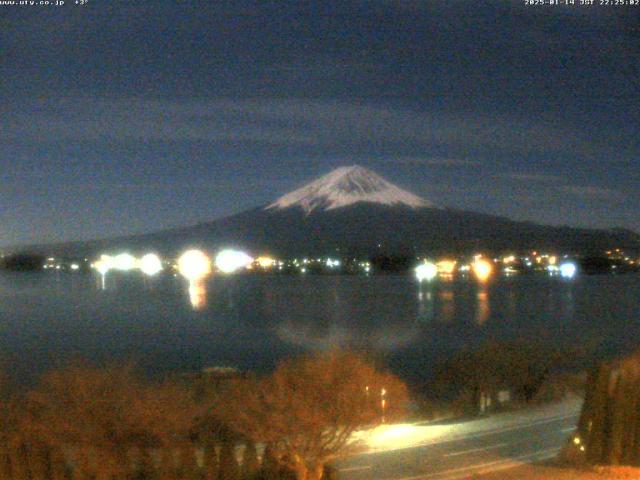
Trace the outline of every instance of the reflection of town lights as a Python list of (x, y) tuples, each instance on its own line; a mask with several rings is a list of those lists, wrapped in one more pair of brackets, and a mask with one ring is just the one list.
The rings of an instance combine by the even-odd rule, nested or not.
[(139, 265), (142, 272), (147, 275), (152, 276), (158, 274), (162, 269), (162, 264), (160, 259), (157, 254), (150, 253), (143, 256), (140, 260)]
[(568, 262), (561, 265), (560, 266), (560, 273), (563, 278), (572, 278), (575, 276), (577, 269), (576, 265), (573, 263)]
[(274, 266), (276, 262), (273, 258), (265, 256), (261, 256), (256, 259), (257, 264), (261, 267), (264, 268), (270, 268)]
[(178, 269), (181, 275), (190, 281), (196, 281), (205, 277), (211, 272), (211, 264), (208, 256), (199, 250), (189, 250), (180, 257), (178, 261)]
[(206, 304), (206, 289), (203, 283), (199, 281), (190, 281), (188, 290), (190, 302), (193, 308), (196, 310), (202, 309)]
[(232, 273), (241, 268), (244, 268), (253, 262), (253, 258), (243, 252), (234, 250), (222, 250), (216, 257), (215, 264), (218, 269), (224, 273)]
[(451, 275), (454, 273), (456, 266), (457, 262), (452, 260), (442, 260), (436, 264), (437, 266), (438, 273), (445, 275)]
[(415, 269), (415, 273), (416, 277), (419, 282), (425, 281), (430, 281), (434, 279), (438, 273), (438, 269), (436, 265), (430, 262), (425, 262), (419, 265)]
[(127, 271), (131, 270), (135, 268), (136, 260), (133, 256), (127, 253), (123, 253), (116, 256), (113, 260), (114, 268), (118, 270)]
[(491, 264), (487, 261), (480, 258), (477, 258), (472, 265), (473, 272), (478, 280), (482, 282), (488, 280), (492, 273), (493, 268)]

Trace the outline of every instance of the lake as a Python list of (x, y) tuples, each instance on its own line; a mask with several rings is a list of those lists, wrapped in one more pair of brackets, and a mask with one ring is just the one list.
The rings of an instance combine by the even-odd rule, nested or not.
[(485, 286), (467, 278), (419, 285), (412, 276), (334, 276), (312, 275), (285, 276), (253, 275), (212, 277), (199, 289), (189, 290), (184, 280), (168, 274), (146, 279), (138, 273), (110, 273), (103, 284), (93, 273), (4, 273), (0, 274), (0, 346), (5, 369), (24, 379), (32, 379), (37, 373), (69, 358), (83, 358), (96, 362), (112, 360), (133, 360), (150, 372), (189, 371), (219, 365), (262, 371), (272, 368), (276, 361), (293, 353), (339, 345), (375, 350), (395, 372), (413, 384), (428, 379), (434, 365), (464, 346), (478, 345), (486, 340), (532, 339), (567, 348), (583, 345), (592, 346), (591, 358), (633, 349), (640, 340), (640, 278), (639, 274), (579, 276), (572, 280), (529, 274), (497, 278)]

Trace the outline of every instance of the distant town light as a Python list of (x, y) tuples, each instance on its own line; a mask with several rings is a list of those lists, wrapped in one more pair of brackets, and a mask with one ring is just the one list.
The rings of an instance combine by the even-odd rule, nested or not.
[(563, 278), (568, 278), (568, 279), (572, 278), (576, 275), (577, 269), (577, 268), (575, 264), (570, 262), (567, 262), (560, 265), (560, 273)]
[(178, 269), (181, 275), (191, 282), (199, 280), (205, 277), (211, 273), (211, 263), (209, 258), (206, 254), (199, 250), (189, 250), (182, 254), (182, 255), (178, 260)]
[(155, 253), (150, 253), (145, 255), (140, 259), (139, 264), (140, 270), (145, 274), (149, 276), (155, 275), (163, 269), (161, 260)]
[(339, 267), (341, 262), (340, 261), (336, 259), (336, 260), (329, 258), (326, 261), (326, 266), (330, 268)]
[(75, 271), (78, 270), (79, 270), (79, 265), (77, 263), (73, 263), (70, 265), (70, 269)]
[(455, 267), (456, 269), (457, 262), (453, 260), (444, 260), (440, 261), (436, 264), (438, 272), (439, 273), (443, 275), (452, 275), (455, 271)]
[(276, 264), (276, 260), (270, 257), (266, 256), (261, 256), (256, 259), (257, 264), (261, 267), (267, 269), (265, 268), (270, 268), (274, 266)]
[(93, 268), (99, 272), (103, 277), (111, 269), (115, 268), (115, 262), (112, 256), (102, 254), (100, 259), (93, 263)]
[(216, 257), (215, 262), (216, 268), (224, 273), (232, 273), (242, 268), (246, 267), (253, 262), (253, 258), (244, 252), (228, 249), (220, 252)]
[(136, 265), (136, 259), (130, 254), (126, 253), (122, 253), (113, 258), (113, 268), (123, 271), (128, 271), (134, 269)]
[(474, 274), (479, 281), (483, 282), (487, 281), (490, 277), (493, 270), (493, 266), (486, 260), (479, 258), (473, 262), (471, 266)]
[(438, 274), (438, 267), (434, 264), (430, 262), (426, 261), (415, 268), (415, 274), (418, 281), (420, 282), (433, 280)]

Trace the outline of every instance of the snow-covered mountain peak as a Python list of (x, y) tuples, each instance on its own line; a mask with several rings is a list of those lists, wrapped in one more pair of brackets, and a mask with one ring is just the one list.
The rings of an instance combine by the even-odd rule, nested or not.
[(362, 202), (374, 203), (388, 205), (402, 205), (414, 208), (434, 206), (431, 203), (390, 183), (372, 171), (357, 165), (345, 167), (340, 167), (319, 178), (311, 183), (285, 195), (265, 208), (270, 209), (285, 209), (293, 207), (301, 207), (307, 214), (317, 209), (324, 210), (331, 210)]

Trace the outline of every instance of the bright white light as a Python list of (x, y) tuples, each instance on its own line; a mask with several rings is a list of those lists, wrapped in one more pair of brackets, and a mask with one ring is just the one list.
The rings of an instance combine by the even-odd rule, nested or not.
[(157, 254), (150, 253), (145, 255), (140, 259), (139, 264), (140, 270), (145, 274), (149, 276), (155, 275), (163, 269), (161, 261)]
[(181, 275), (190, 281), (197, 281), (209, 275), (211, 271), (211, 263), (209, 258), (206, 254), (199, 250), (189, 250), (180, 257), (178, 261), (178, 269)]
[(473, 262), (472, 266), (473, 272), (479, 281), (483, 282), (489, 279), (492, 273), (493, 269), (493, 265), (486, 260), (479, 258)]
[(127, 253), (123, 253), (116, 256), (113, 260), (113, 268), (124, 271), (128, 271), (134, 269), (136, 265), (136, 259), (131, 255)]
[(340, 261), (329, 258), (326, 261), (326, 263), (327, 267), (332, 268), (341, 266), (340, 265)]
[(245, 268), (253, 262), (253, 258), (244, 252), (233, 250), (222, 250), (216, 257), (215, 264), (218, 269), (224, 273), (232, 273), (242, 268)]
[(70, 266), (71, 270), (79, 270), (79, 265), (75, 263), (72, 263)]
[(100, 259), (93, 263), (93, 268), (97, 270), (100, 274), (104, 276), (111, 269), (115, 268), (114, 260), (111, 256), (102, 254)]
[(577, 268), (575, 264), (573, 263), (568, 262), (561, 265), (560, 266), (560, 273), (563, 278), (573, 278), (576, 274)]
[(419, 265), (415, 269), (415, 273), (416, 277), (419, 282), (425, 281), (430, 281), (434, 279), (438, 273), (438, 267), (434, 264), (430, 262), (425, 262)]

